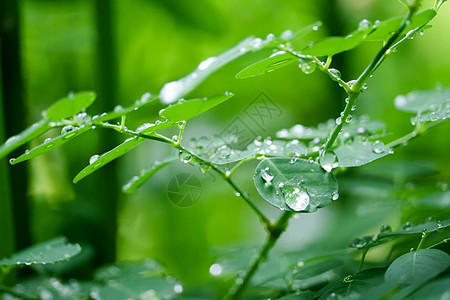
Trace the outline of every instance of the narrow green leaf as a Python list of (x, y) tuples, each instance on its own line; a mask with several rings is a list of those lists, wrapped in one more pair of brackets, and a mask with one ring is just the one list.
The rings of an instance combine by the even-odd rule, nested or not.
[(46, 119), (54, 120), (58, 120), (71, 117), (90, 106), (96, 99), (96, 93), (89, 91), (84, 92), (79, 92), (59, 100), (49, 107), (44, 114)]
[(132, 137), (134, 138), (129, 138), (119, 145), (111, 150), (105, 153), (100, 156), (96, 155), (90, 158), (90, 164), (77, 174), (73, 181), (75, 183), (79, 182), (79, 181), (105, 165), (121, 156), (122, 156), (142, 142), (145, 139), (143, 138)]
[(131, 112), (139, 109), (143, 106), (155, 101), (155, 100), (160, 99), (156, 96), (154, 96), (148, 93), (146, 93), (138, 100), (132, 105), (124, 108), (120, 105), (116, 106), (114, 110), (110, 112), (101, 114), (100, 116), (94, 116), (92, 120), (93, 122), (98, 124), (98, 123), (107, 121), (118, 118)]
[(403, 235), (418, 234), (424, 232), (424, 231), (428, 233), (436, 231), (441, 230), (450, 226), (450, 219), (442, 221), (429, 221), (418, 225), (414, 225), (409, 222), (405, 223), (400, 230), (392, 232), (387, 232), (378, 234), (378, 238), (392, 237), (393, 236)]
[(368, 141), (360, 141), (356, 140), (350, 144), (343, 144), (337, 147), (334, 151), (337, 157), (339, 167), (350, 167), (361, 166), (383, 157), (391, 153), (391, 149), (379, 141), (372, 142)]
[(321, 56), (332, 56), (339, 53), (353, 49), (361, 43), (375, 28), (371, 27), (363, 30), (358, 30), (344, 37), (332, 37), (324, 39), (315, 43), (311, 46), (303, 50), (302, 54), (306, 55)]
[(67, 239), (64, 237), (59, 237), (27, 248), (15, 254), (10, 258), (0, 260), (0, 265), (23, 265), (40, 264), (55, 263), (61, 261), (67, 260), (76, 255), (81, 251), (81, 247), (77, 244), (73, 244), (67, 243)]
[(350, 257), (348, 254), (347, 256), (343, 255), (336, 256), (334, 255), (324, 255), (326, 256), (321, 256), (308, 259), (300, 262), (294, 267), (294, 271), (293, 278), (299, 280), (307, 279), (311, 277), (319, 275), (343, 265)]
[(222, 95), (209, 98), (188, 100), (181, 100), (175, 104), (168, 107), (160, 111), (160, 116), (168, 119), (174, 121), (188, 120), (193, 118), (209, 110), (218, 105), (231, 98), (234, 94), (226, 92), (225, 95)]
[(383, 276), (385, 269), (374, 268), (365, 270), (354, 275), (350, 275), (344, 278), (340, 278), (336, 280), (331, 282), (327, 285), (317, 292), (315, 296), (320, 300), (331, 299), (367, 299), (365, 298), (360, 298), (360, 296), (370, 289), (377, 286), (381, 285), (383, 282)]
[(431, 278), (446, 270), (450, 265), (450, 255), (440, 250), (434, 249), (421, 249), (403, 255), (398, 258), (390, 265), (385, 274), (385, 281), (392, 282), (398, 284), (411, 284), (425, 279), (426, 278)]
[(242, 56), (250, 51), (258, 51), (262, 49), (274, 48), (283, 43), (302, 37), (312, 31), (316, 31), (320, 25), (321, 27), (321, 22), (316, 22), (294, 33), (290, 30), (286, 30), (278, 37), (270, 33), (265, 39), (257, 38), (252, 36), (245, 39), (232, 48), (216, 57), (210, 57), (201, 62), (197, 68), (192, 72), (179, 80), (170, 82), (164, 85), (160, 92), (160, 97), (162, 102), (168, 104), (172, 103), (184, 97), (193, 90), (209, 76), (224, 65)]
[(165, 129), (170, 127), (177, 126), (178, 122), (167, 120), (161, 121), (156, 119), (155, 123), (145, 123), (139, 126), (136, 130), (136, 132), (143, 134), (150, 134), (159, 130)]
[(128, 183), (124, 185), (122, 189), (124, 193), (129, 194), (133, 193), (134, 191), (140, 187), (147, 181), (155, 174), (160, 170), (174, 161), (176, 160), (174, 159), (162, 162), (155, 162), (153, 166), (149, 169), (145, 170), (144, 168), (139, 176), (134, 176)]
[[(405, 17), (395, 17), (376, 24), (376, 30), (371, 33), (366, 39), (366, 41), (382, 41), (386, 40), (399, 28), (402, 21)], [(413, 16), (410, 24), (404, 29), (403, 33), (406, 33), (413, 29), (417, 28), (426, 24), (433, 19), (436, 15), (436, 11), (432, 9), (428, 9), (418, 13)]]
[(49, 138), (44, 141), (44, 143), (32, 149), (27, 151), (16, 159), (11, 159), (10, 161), (13, 165), (30, 159), (50, 151), (76, 137), (90, 130), (92, 126), (85, 126), (81, 127), (78, 127), (59, 136), (55, 138)]
[(450, 88), (446, 87), (437, 86), (436, 88), (428, 90), (419, 91), (415, 91), (411, 92), (406, 95), (400, 95), (395, 98), (395, 104), (396, 108), (402, 111), (409, 112), (417, 113), (421, 114), (430, 111), (432, 112), (438, 110), (441, 106), (449, 110)]
[(41, 135), (47, 131), (51, 128), (48, 122), (43, 120), (37, 123), (36, 123), (29, 127), (19, 134), (11, 137), (4, 144), (0, 146), (0, 158), (5, 156), (22, 145), (35, 138)]
[(284, 51), (280, 51), (273, 54), (269, 57), (259, 61), (245, 68), (239, 72), (236, 76), (237, 79), (243, 79), (257, 76), (265, 74), (286, 66), (291, 64), (297, 61), (298, 63), (298, 58), (297, 58), (291, 54)]
[(273, 158), (262, 160), (255, 170), (254, 181), (256, 187), (260, 195), (268, 202), (282, 210), (309, 212), (313, 212), (330, 204), (337, 193), (338, 187), (336, 179), (332, 173), (324, 171), (319, 164), (303, 159)]

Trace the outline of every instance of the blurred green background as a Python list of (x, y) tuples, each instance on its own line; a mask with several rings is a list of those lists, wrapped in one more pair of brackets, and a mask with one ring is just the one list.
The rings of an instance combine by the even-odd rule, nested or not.
[[(60, 0), (18, 0), (20, 16), (20, 46), (23, 108), (19, 99), (9, 98), (11, 86), (4, 86), (4, 118), (0, 120), (9, 135), (16, 134), (40, 118), (41, 112), (53, 102), (71, 91), (96, 90), (99, 98), (89, 112), (95, 114), (111, 110), (117, 105), (129, 105), (146, 92), (157, 93), (166, 82), (178, 79), (193, 70), (205, 58), (218, 55), (249, 35), (264, 37), (270, 33), (278, 34), (287, 29), (297, 30), (320, 19), (325, 24), (312, 38), (350, 33), (363, 18), (376, 21), (403, 14), (405, 10), (399, 1), (318, 0), (314, 1), (220, 0), (118, 0), (114, 1)], [(264, 242), (265, 233), (252, 211), (217, 176), (203, 175), (195, 168), (179, 163), (166, 167), (134, 195), (122, 195), (121, 186), (132, 176), (173, 152), (164, 145), (149, 142), (77, 184), (72, 184), (73, 176), (85, 166), (92, 155), (106, 152), (123, 138), (97, 129), (53, 152), (19, 166), (6, 166), (6, 158), (1, 163), (2, 172), (13, 173), (24, 167), (20, 176), (10, 175), (16, 219), (26, 220), (16, 226), (17, 248), (63, 234), (73, 242), (80, 242), (85, 250), (76, 260), (72, 269), (84, 277), (92, 266), (118, 260), (131, 260), (152, 257), (164, 263), (170, 272), (185, 282), (196, 284), (207, 280), (209, 267), (214, 261), (214, 249), (223, 245), (258, 246)], [(227, 102), (188, 123), (185, 139), (221, 133), (263, 91), (282, 109), (281, 116), (275, 116), (264, 129), (254, 130), (262, 136), (274, 135), (277, 130), (299, 124), (311, 126), (337, 116), (343, 105), (343, 95), (336, 85), (319, 71), (307, 76), (294, 65), (260, 77), (237, 81), (233, 76), (243, 68), (269, 53), (250, 53), (221, 69), (190, 94), (201, 97), (232, 91), (237, 95)], [(369, 87), (360, 98), (357, 114), (369, 114), (371, 118), (384, 120), (390, 133), (385, 140), (390, 141), (412, 130), (410, 115), (394, 110), (394, 96), (416, 89), (429, 89), (438, 83), (450, 87), (450, 41), (448, 34), (450, 10), (445, 4), (425, 34), (401, 46), (398, 52), (388, 58), (369, 83)], [(301, 247), (345, 247), (355, 236), (376, 231), (380, 224), (407, 218), (407, 210), (393, 199), (376, 202), (381, 196), (354, 189), (360, 183), (347, 179), (358, 175), (352, 170), (341, 176), (343, 190), (341, 200), (313, 215), (303, 215), (291, 222), (291, 226), (280, 242), (279, 248), (291, 250)], [(426, 165), (440, 172), (419, 181), (450, 182), (449, 136), (448, 121), (406, 147), (397, 149), (394, 158), (406, 161), (406, 165)], [(202, 182), (202, 195), (197, 204), (188, 208), (175, 207), (167, 198), (167, 183), (179, 172), (193, 173)], [(332, 66), (340, 70), (344, 80), (355, 79), (382, 45), (371, 42), (335, 57)], [(236, 180), (255, 200), (257, 205), (273, 219), (278, 211), (262, 200), (253, 186), (252, 177), (255, 163), (249, 163), (237, 173)], [(163, 105), (154, 104), (133, 114), (127, 124), (131, 129), (143, 122), (154, 121)], [(390, 165), (392, 156), (368, 166), (357, 172), (376, 173)], [(405, 183), (409, 176), (378, 182), (381, 187)], [(3, 56), (3, 78), (9, 78), (14, 71)], [(9, 187), (7, 174), (2, 177), (0, 192)], [(430, 7), (435, 1), (424, 1), (424, 8)], [(26, 201), (17, 202), (20, 192)], [(326, 244), (320, 241), (323, 236), (328, 236)], [(10, 112), (7, 107), (22, 107)], [(2, 40), (2, 49), (10, 47)], [(32, 145), (42, 142), (44, 136)]]

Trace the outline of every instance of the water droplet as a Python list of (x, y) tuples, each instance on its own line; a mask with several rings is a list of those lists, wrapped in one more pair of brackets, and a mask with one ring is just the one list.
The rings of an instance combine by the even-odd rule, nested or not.
[(333, 201), (338, 200), (339, 196), (340, 195), (336, 192), (333, 192), (332, 195), (332, 199)]
[(19, 140), (19, 136), (13, 136), (9, 138), (8, 139), (5, 143), (7, 145), (9, 145), (18, 140)]
[(354, 104), (351, 109), (351, 111), (355, 111), (357, 108), (356, 104)]
[(330, 152), (325, 152), (327, 153), (322, 153), (324, 154), (320, 156), (320, 164), (323, 169), (328, 172), (332, 172), (330, 171), (338, 166), (338, 162), (336, 160), (336, 156), (334, 153)]
[(304, 189), (289, 185), (284, 185), (281, 189), (282, 193), (283, 192), (286, 204), (292, 209), (296, 211), (300, 211), (305, 210), (308, 206), (310, 201), (310, 197), (306, 191)]
[(222, 266), (220, 264), (214, 263), (216, 264), (212, 264), (209, 269), (210, 274), (214, 276), (220, 276), (222, 274), (223, 270)]
[(380, 233), (388, 233), (392, 232), (392, 230), (391, 226), (387, 225), (382, 225), (380, 228)]
[(368, 84), (366, 83), (364, 83), (362, 87), (363, 90), (366, 90), (368, 88)]
[(407, 231), (411, 230), (412, 226), (413, 226), (410, 222), (406, 222), (402, 227), (402, 230)]
[(269, 56), (271, 58), (281, 55), (285, 54), (287, 52), (283, 51), (280, 51), (276, 52)]
[(376, 141), (373, 143), (372, 150), (373, 152), (377, 154), (381, 154), (385, 152), (385, 145), (380, 141)]
[(92, 156), (91, 156), (89, 160), (89, 164), (92, 164), (100, 158), (100, 155), (94, 155)]
[(345, 120), (346, 123), (350, 123), (352, 119), (352, 115), (348, 115), (346, 119)]
[(354, 85), (355, 83), (356, 85), (357, 80), (352, 80), (348, 82), (347, 83), (348, 86), (351, 90)]
[(206, 59), (199, 64), (198, 69), (199, 70), (204, 70), (208, 69), (211, 65), (216, 59), (216, 57), (210, 57)]
[(77, 128), (71, 125), (66, 125), (68, 126), (64, 126), (61, 131), (61, 135), (65, 135), (75, 130)]
[(266, 41), (271, 41), (275, 39), (275, 35), (273, 33), (269, 33), (266, 37)]
[(299, 67), (303, 73), (308, 74), (310, 74), (314, 72), (316, 68), (316, 66), (315, 62), (311, 61), (299, 60)]
[(162, 102), (166, 104), (169, 104), (174, 102), (179, 99), (184, 87), (183, 81), (171, 81), (173, 82), (166, 83), (163, 87), (160, 92), (160, 97)]
[(264, 180), (269, 183), (273, 180), (274, 177), (275, 176), (269, 173), (269, 169), (267, 166), (265, 169), (261, 170), (261, 175)]
[(182, 161), (184, 163), (189, 163), (192, 158), (192, 156), (188, 153), (184, 151), (180, 151), (179, 154), (180, 161)]
[(345, 277), (343, 281), (345, 283), (350, 283), (354, 281), (352, 280), (354, 280), (352, 275), (349, 275)]
[(293, 140), (289, 142), (288, 142), (285, 147), (285, 151), (287, 155), (293, 155), (298, 156), (307, 154), (308, 150), (307, 147), (300, 143), (299, 140)]
[(294, 38), (294, 34), (291, 29), (290, 31), (289, 29), (282, 32), (281, 37), (281, 39), (285, 40), (289, 40)]
[(362, 248), (369, 244), (369, 243), (373, 241), (372, 236), (364, 236), (366, 237), (361, 237), (354, 239), (350, 245), (351, 247), (356, 248)]
[(360, 21), (358, 28), (358, 30), (362, 30), (367, 29), (371, 26), (372, 26), (372, 24), (369, 20), (365, 19), (364, 19)]
[(174, 285), (174, 292), (177, 294), (179, 294), (183, 292), (183, 286), (181, 284), (177, 283)]
[(336, 81), (341, 78), (341, 74), (339, 70), (332, 68), (328, 69), (328, 71), (335, 77), (332, 77), (332, 80)]
[(121, 105), (120, 105), (118, 105), (114, 107), (114, 112), (119, 112), (124, 109), (123, 108)]
[(136, 132), (141, 132), (146, 129), (154, 126), (156, 124), (148, 123), (144, 123), (137, 127)]
[(256, 49), (260, 49), (262, 46), (262, 42), (263, 42), (261, 38), (256, 38), (251, 42), (251, 46), (256, 50)]

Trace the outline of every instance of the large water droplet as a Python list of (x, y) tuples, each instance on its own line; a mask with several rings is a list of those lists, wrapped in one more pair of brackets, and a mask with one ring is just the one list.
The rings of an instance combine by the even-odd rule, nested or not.
[(269, 183), (273, 180), (274, 176), (275, 175), (270, 174), (269, 171), (270, 171), (268, 167), (267, 167), (261, 171), (261, 175), (263, 179), (264, 180), (268, 183)]
[(392, 232), (392, 230), (391, 226), (387, 225), (382, 225), (380, 228), (380, 233), (388, 233)]
[(379, 154), (381, 154), (385, 152), (385, 145), (380, 141), (375, 141), (373, 144), (373, 149), (372, 149), (374, 153)]
[(285, 186), (281, 187), (281, 191), (283, 192), (286, 204), (292, 209), (296, 211), (300, 211), (305, 210), (308, 206), (310, 201), (310, 197), (306, 191), (304, 189), (297, 187), (289, 185), (283, 185)]
[(412, 226), (413, 226), (410, 222), (406, 222), (402, 227), (402, 230), (407, 231), (411, 230)]
[(364, 19), (360, 21), (358, 28), (358, 30), (362, 30), (367, 29), (371, 26), (372, 26), (372, 24), (369, 20), (365, 19)]
[(92, 164), (100, 158), (100, 155), (94, 155), (92, 156), (91, 156), (89, 160), (89, 164)]
[(209, 269), (210, 274), (214, 276), (220, 276), (222, 274), (223, 270), (222, 266), (220, 264), (214, 263), (216, 264), (212, 264)]
[(185, 163), (189, 163), (189, 162), (192, 158), (192, 156), (188, 153), (184, 151), (180, 151), (179, 153), (179, 157), (182, 162)]
[(301, 60), (299, 62), (299, 67), (303, 73), (308, 74), (310, 74), (314, 72), (316, 68), (316, 66), (315, 62), (311, 61), (307, 61)]
[(335, 81), (341, 78), (341, 74), (339, 70), (332, 68), (331, 67), (328, 71), (335, 77), (331, 78)]
[(64, 126), (61, 131), (61, 135), (64, 135), (69, 133), (75, 130), (76, 129), (75, 127), (71, 125), (66, 125), (68, 126)]
[(174, 285), (174, 292), (177, 294), (179, 294), (183, 292), (183, 286), (181, 284), (177, 283)]
[(338, 162), (336, 160), (336, 156), (334, 153), (330, 152), (327, 152), (320, 156), (320, 164), (323, 169), (328, 172), (332, 172), (330, 171), (338, 166)]

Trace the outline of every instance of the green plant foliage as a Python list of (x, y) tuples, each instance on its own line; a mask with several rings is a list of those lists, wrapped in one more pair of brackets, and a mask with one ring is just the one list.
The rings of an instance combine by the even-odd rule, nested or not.
[[(357, 113), (359, 99), (366, 98), (367, 82), (387, 57), (431, 27), (430, 23), (444, 1), (436, 1), (433, 8), (417, 12), (420, 0), (401, 1), (409, 11), (405, 15), (373, 23), (364, 18), (356, 30), (346, 36), (326, 37), (314, 42), (307, 36), (320, 28), (320, 21), (296, 31), (287, 30), (278, 35), (268, 34), (265, 38), (249, 37), (218, 56), (204, 59), (194, 71), (178, 80), (166, 83), (155, 97), (148, 92), (128, 107), (116, 106), (113, 111), (90, 115), (86, 111), (96, 98), (95, 92), (80, 92), (58, 100), (43, 113), (43, 119), (0, 146), (0, 158), (53, 128), (61, 128), (61, 134), (42, 143), (9, 162), (15, 164), (37, 157), (87, 132), (98, 128), (110, 130), (123, 137), (123, 142), (101, 155), (92, 155), (88, 165), (74, 177), (74, 184), (145, 142), (164, 143), (164, 149), (154, 148), (149, 156), (161, 159), (131, 178), (121, 190), (130, 195), (169, 164), (182, 163), (199, 168), (202, 174), (210, 173), (212, 181), (222, 180), (239, 200), (243, 200), (259, 219), (267, 235), (262, 247), (225, 248), (212, 254), (211, 259), (197, 256), (199, 269), (192, 272), (178, 261), (171, 261), (173, 273), (152, 259), (108, 265), (94, 271), (91, 281), (67, 281), (51, 276), (68, 275), (69, 270), (58, 272), (57, 267), (39, 266), (67, 260), (80, 253), (80, 246), (67, 243), (64, 237), (33, 246), (0, 261), (0, 281), (5, 280), (15, 265), (33, 265), (38, 274), (11, 287), (0, 285), (0, 290), (16, 298), (67, 299), (299, 299), (421, 299), (429, 297), (443, 297), (448, 294), (450, 257), (444, 244), (448, 242), (450, 222), (447, 215), (450, 210), (448, 184), (444, 182), (433, 183), (434, 177), (445, 178), (445, 174), (438, 175), (438, 167), (406, 160), (389, 160), (384, 164), (376, 162), (373, 167), (357, 168), (385, 157), (450, 117), (450, 88), (438, 86), (432, 90), (415, 91), (395, 97), (395, 107), (402, 111), (415, 114), (411, 120), (414, 130), (396, 138), (387, 133), (386, 123)], [(263, 75), (295, 63), (303, 73), (321, 72), (347, 94), (342, 100), (343, 110), (334, 118), (316, 125), (298, 125), (277, 131), (276, 138), (240, 136), (240, 127), (226, 128), (232, 133), (197, 138), (196, 128), (189, 144), (186, 140), (187, 121), (208, 112), (231, 98), (233, 93), (183, 100), (197, 87), (220, 68), (239, 58), (241, 71), (234, 78), (241, 79)], [(351, 66), (362, 71), (360, 75), (345, 70), (346, 63), (339, 66), (333, 56), (353, 49), (366, 41), (382, 41), (364, 45), (378, 49), (365, 67)], [(320, 222), (297, 228), (285, 241), (287, 247), (297, 247), (291, 251), (276, 247), (280, 237), (288, 228), (290, 221), (329, 205), (341, 197), (345, 199), (329, 213), (325, 210)], [(213, 213), (207, 203), (197, 211), (212, 213), (200, 243), (216, 244), (213, 228), (227, 213)], [(143, 241), (131, 237), (119, 226), (122, 239), (143, 245), (139, 256), (168, 249), (172, 252), (179, 245), (162, 243), (148, 249)], [(160, 217), (157, 229), (170, 228), (170, 237), (185, 233), (174, 223), (182, 214), (170, 211), (173, 215)], [(161, 100), (160, 120), (154, 120), (154, 115), (136, 113), (137, 119), (129, 121), (133, 112)], [(253, 184), (263, 201), (254, 201), (252, 193), (240, 187), (246, 172), (253, 175)], [(254, 113), (246, 107), (244, 113), (260, 128), (268, 131), (252, 117), (263, 116), (261, 103), (253, 101)], [(200, 274), (195, 284), (186, 284), (177, 274)], [(366, 234), (384, 223), (400, 224), (409, 219), (396, 232), (388, 225), (382, 225), (378, 233)], [(298, 247), (296, 241), (298, 234), (311, 235), (309, 244)], [(129, 220), (127, 211), (107, 217)], [(249, 52), (260, 52), (260, 60), (251, 62)], [(343, 81), (341, 72), (346, 76), (352, 73), (353, 80)], [(157, 197), (160, 188), (152, 188), (151, 197)], [(182, 189), (193, 188), (194, 194), (200, 187), (188, 185)], [(87, 216), (91, 208), (76, 213)], [(208, 197), (208, 202), (219, 201), (216, 197)], [(235, 209), (235, 202), (223, 203)], [(171, 5), (164, 3), (165, 9), (174, 10)], [(362, 51), (363, 56), (371, 55), (372, 51)], [(155, 212), (169, 210), (165, 205)], [(147, 199), (138, 193), (130, 202), (140, 197)], [(293, 94), (292, 99), (304, 99)], [(326, 112), (320, 113), (325, 121)]]
[(119, 145), (113, 149), (101, 155), (96, 155), (92, 156), (89, 160), (89, 165), (82, 170), (77, 174), (73, 180), (74, 183), (76, 183), (87, 176), (91, 174), (110, 162), (125, 154), (131, 150), (139, 144), (145, 140), (143, 138), (133, 137), (134, 138), (129, 138)]
[(309, 212), (313, 212), (330, 204), (333, 198), (336, 198), (338, 187), (337, 182), (333, 174), (324, 171), (318, 163), (302, 159), (274, 158), (262, 160), (256, 168), (254, 176), (254, 182), (257, 189), (261, 196), (268, 202), (282, 210)]
[(350, 50), (356, 47), (363, 42), (366, 37), (375, 29), (371, 26), (362, 26), (361, 30), (359, 29), (344, 37), (332, 37), (316, 42), (312, 46), (307, 48), (301, 52), (306, 55), (319, 56), (332, 56), (339, 53)]
[[(396, 18), (389, 19), (382, 22), (376, 23), (376, 30), (371, 34), (367, 37), (366, 41), (383, 41), (389, 38), (399, 27), (404, 17), (394, 17)], [(433, 9), (428, 9), (420, 12), (413, 16), (411, 23), (403, 30), (403, 33), (406, 33), (410, 31), (423, 26), (432, 20), (436, 15), (436, 11)]]
[(160, 111), (160, 116), (168, 119), (174, 121), (189, 120), (209, 110), (218, 105), (231, 98), (234, 94), (227, 92), (226, 91), (225, 95), (217, 96), (203, 99), (183, 100), (178, 101), (177, 103), (166, 108)]
[(160, 170), (174, 161), (176, 159), (170, 160), (162, 162), (155, 162), (151, 168), (146, 170), (144, 168), (139, 176), (134, 176), (129, 182), (124, 185), (122, 189), (124, 193), (128, 194), (132, 193), (141, 186)]
[(81, 247), (77, 244), (73, 244), (67, 243), (67, 239), (63, 237), (59, 237), (52, 240), (35, 245), (25, 249), (15, 254), (10, 258), (5, 258), (0, 261), (0, 265), (4, 266), (13, 265), (22, 265), (45, 264), (54, 263), (70, 259), (81, 251)]
[(283, 51), (278, 51), (267, 58), (259, 61), (247, 67), (238, 73), (236, 76), (237, 79), (243, 79), (257, 76), (265, 74), (286, 66), (298, 61), (298, 58), (287, 52)]
[(41, 135), (50, 129), (50, 125), (45, 121), (41, 121), (34, 124), (19, 134), (11, 137), (0, 147), (0, 158), (2, 158), (8, 154), (22, 145), (37, 137)]
[(425, 279), (434, 277), (447, 269), (450, 265), (450, 256), (446, 253), (440, 250), (432, 249), (422, 249), (410, 252), (403, 255), (398, 258), (390, 265), (385, 274), (385, 281), (392, 282), (398, 284), (411, 284)]
[(395, 104), (396, 108), (402, 111), (409, 112), (418, 113), (422, 113), (431, 112), (444, 105), (448, 105), (450, 97), (450, 88), (444, 88), (439, 86), (433, 89), (422, 91), (415, 91), (411, 92), (406, 95), (401, 95), (397, 96), (395, 100)]
[(16, 164), (30, 159), (45, 153), (52, 150), (74, 138), (82, 134), (91, 129), (91, 126), (74, 127), (71, 125), (67, 125), (69, 126), (63, 128), (62, 135), (55, 138), (49, 138), (44, 141), (44, 143), (30, 150), (28, 150), (23, 154), (17, 158), (11, 160), (11, 164)]
[(350, 144), (344, 144), (337, 147), (334, 151), (337, 157), (339, 167), (350, 167), (361, 166), (390, 154), (392, 150), (381, 142), (379, 141), (372, 142), (368, 141), (356, 141)]
[(52, 120), (58, 120), (71, 117), (90, 106), (94, 102), (96, 98), (96, 93), (88, 91), (90, 92), (79, 92), (75, 94), (72, 94), (67, 97), (61, 99), (56, 102), (48, 108), (44, 114), (44, 118)]

